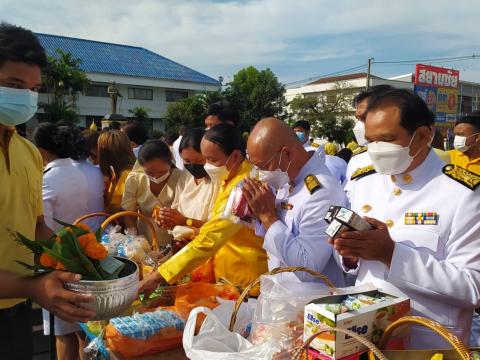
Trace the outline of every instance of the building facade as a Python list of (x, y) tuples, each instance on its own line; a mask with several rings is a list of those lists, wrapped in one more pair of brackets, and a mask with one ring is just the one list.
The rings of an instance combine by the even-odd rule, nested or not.
[[(168, 104), (184, 98), (194, 96), (206, 91), (218, 91), (221, 87), (221, 83), (210, 77), (141, 47), (137, 47), (45, 34), (36, 34), (50, 57), (58, 57), (58, 50), (71, 53), (73, 58), (81, 60), (81, 69), (85, 72), (91, 83), (85, 94), (79, 94), (76, 104), (79, 112), (80, 126), (88, 126), (94, 121), (99, 125), (102, 118), (111, 113), (111, 100), (107, 90), (110, 85), (115, 82), (120, 95), (117, 104), (117, 113), (129, 118), (133, 115), (128, 111), (138, 107), (142, 107), (149, 110), (149, 116), (153, 121), (153, 130), (164, 130), (162, 119), (165, 115)], [(48, 102), (49, 94), (39, 93), (39, 102)]]

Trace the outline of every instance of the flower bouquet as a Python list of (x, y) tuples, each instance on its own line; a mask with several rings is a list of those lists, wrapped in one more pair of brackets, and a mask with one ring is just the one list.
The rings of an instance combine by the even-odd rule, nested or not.
[(18, 232), (16, 235), (17, 241), (31, 250), (35, 257), (34, 265), (30, 265), (19, 261), (20, 264), (32, 270), (40, 270), (45, 272), (49, 272), (55, 270), (63, 270), (82, 275), (82, 280), (91, 280), (96, 281), (117, 279), (125, 264), (121, 261), (116, 259), (108, 255), (107, 249), (100, 242), (102, 234), (101, 228), (94, 233), (87, 225), (83, 224), (72, 225), (56, 220), (55, 221), (64, 226), (49, 239), (33, 241), (28, 239)]
[(103, 231), (102, 227), (93, 233), (88, 226), (81, 224), (73, 225), (54, 220), (64, 227), (47, 240), (32, 241), (19, 233), (15, 234), (18, 242), (32, 251), (34, 255), (34, 265), (18, 262), (29, 269), (42, 272), (48, 272), (56, 270), (66, 271), (82, 275), (82, 280), (76, 283), (65, 283), (64, 287), (71, 291), (94, 295), (94, 302), (82, 305), (95, 311), (96, 315), (92, 320), (106, 320), (121, 314), (137, 297), (139, 278), (138, 266), (132, 261), (125, 258), (109, 256), (106, 248), (100, 242)]

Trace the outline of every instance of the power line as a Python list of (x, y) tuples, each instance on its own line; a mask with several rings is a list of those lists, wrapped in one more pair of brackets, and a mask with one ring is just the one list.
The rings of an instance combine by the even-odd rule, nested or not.
[(330, 76), (339, 75), (346, 73), (350, 71), (358, 70), (366, 67), (366, 63), (365, 64), (354, 67), (353, 67), (335, 72), (314, 76), (304, 79), (292, 82), (287, 83), (284, 85), (291, 85), (300, 83), (308, 81), (316, 80), (322, 78)]
[(476, 54), (472, 54), (472, 55), (465, 56), (449, 57), (442, 58), (422, 59), (408, 60), (386, 61), (374, 61), (374, 64), (404, 64), (419, 63), (426, 62), (430, 63), (435, 62), (445, 62), (456, 61), (471, 60), (479, 58), (480, 60), (480, 55)]

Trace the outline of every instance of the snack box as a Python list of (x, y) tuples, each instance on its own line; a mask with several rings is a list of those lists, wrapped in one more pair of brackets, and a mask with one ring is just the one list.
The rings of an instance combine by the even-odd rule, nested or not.
[(336, 206), (332, 205), (325, 216), (324, 219), (329, 225), (325, 231), (325, 232), (329, 237), (334, 238), (338, 237), (343, 231), (347, 230), (354, 231), (367, 231), (371, 229), (371, 225), (359, 215), (353, 211), (349, 209), (340, 206)]
[[(323, 355), (318, 351), (312, 348), (309, 348), (307, 354), (307, 360), (320, 360), (331, 359), (327, 355)], [(338, 360), (369, 360), (368, 353), (368, 351), (363, 351), (358, 353), (344, 357)]]
[[(373, 291), (329, 296), (314, 300), (305, 307), (304, 322), (304, 340), (306, 340), (318, 331), (332, 327), (351, 330), (371, 341), (375, 344), (379, 342), (386, 327), (391, 323), (406, 315), (410, 312), (410, 300), (405, 297), (398, 297), (375, 290)], [(332, 360), (342, 359), (350, 355), (355, 355), (368, 349), (364, 346), (346, 334), (331, 332), (320, 334), (309, 346), (323, 355), (321, 359)], [(408, 333), (401, 329), (394, 333), (387, 348), (405, 349), (408, 342)], [(355, 304), (356, 299), (349, 307), (355, 309), (346, 312), (345, 301), (352, 302), (352, 297), (366, 300), (360, 304)], [(376, 303), (369, 302), (369, 298), (382, 298)]]

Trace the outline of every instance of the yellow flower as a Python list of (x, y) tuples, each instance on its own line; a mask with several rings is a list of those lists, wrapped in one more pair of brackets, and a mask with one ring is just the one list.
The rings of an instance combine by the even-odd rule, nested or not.
[(91, 243), (88, 243), (84, 250), (86, 255), (92, 259), (101, 260), (105, 258), (108, 254), (107, 250), (103, 245), (98, 243), (99, 242), (92, 243), (94, 242), (89, 242)]
[(40, 264), (45, 267), (51, 268), (55, 268), (56, 264), (57, 266), (57, 261), (49, 255), (46, 253), (42, 253), (40, 257)]
[(77, 238), (82, 248), (82, 249), (86, 249), (87, 246), (92, 243), (97, 243), (97, 240), (95, 235), (91, 233), (90, 233), (80, 236)]

